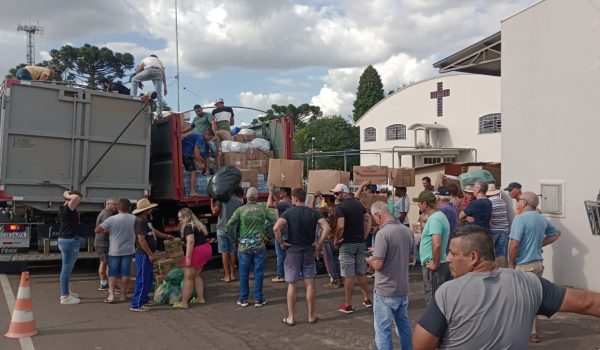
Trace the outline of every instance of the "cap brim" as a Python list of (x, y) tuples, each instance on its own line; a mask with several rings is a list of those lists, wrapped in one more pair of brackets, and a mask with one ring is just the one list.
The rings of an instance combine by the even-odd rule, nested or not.
[(419, 202), (419, 198), (412, 198), (412, 201), (418, 203)]
[(495, 191), (490, 191), (486, 192), (486, 196), (491, 196), (499, 194), (502, 191), (500, 190), (493, 190)]
[(133, 210), (132, 214), (135, 215), (139, 213), (143, 212), (156, 207), (159, 205), (155, 203), (153, 203), (147, 207), (139, 209), (137, 209)]

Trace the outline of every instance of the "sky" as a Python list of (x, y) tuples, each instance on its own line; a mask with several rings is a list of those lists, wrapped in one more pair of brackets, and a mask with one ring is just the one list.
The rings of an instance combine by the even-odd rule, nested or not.
[[(178, 100), (176, 59), (175, 0), (1, 0), (0, 5), (0, 73), (26, 61), (26, 34), (16, 30), (18, 24), (38, 24), (45, 29), (42, 35), (36, 35), (36, 63), (49, 58), (48, 52), (67, 44), (80, 46), (86, 43), (133, 54), (137, 63), (147, 55), (156, 54), (166, 65), (168, 93), (165, 99), (174, 110), (190, 110), (195, 103), (212, 107), (216, 98), (223, 98), (226, 105), (251, 107), (266, 111), (273, 104), (283, 105), (308, 103), (319, 106), (325, 115), (351, 116), (360, 74), (369, 64), (373, 65), (381, 76), (385, 92), (438, 74), (431, 64), (498, 31), (502, 20), (534, 4), (537, 0), (248, 0), (177, 0), (177, 10), (180, 88)], [(249, 122), (261, 113), (236, 109), (236, 120)]]

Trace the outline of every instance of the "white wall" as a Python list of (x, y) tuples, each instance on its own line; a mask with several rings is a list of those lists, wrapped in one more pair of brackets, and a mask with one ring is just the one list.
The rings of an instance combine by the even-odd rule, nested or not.
[(544, 248), (544, 276), (560, 284), (600, 291), (600, 236), (592, 236), (582, 201), (595, 199), (600, 188), (600, 160), (598, 155), (600, 131), (599, 103), (600, 99), (600, 4), (600, 0), (546, 0), (502, 22), (502, 105), (503, 121), (502, 144), (502, 183), (521, 182), (526, 190), (540, 192), (539, 179), (564, 180), (566, 184), (566, 214), (564, 218), (549, 218), (562, 231), (562, 237), (552, 246)]
[[(414, 84), (387, 97), (366, 113), (356, 124), (360, 127), (361, 149), (390, 149), (394, 146), (414, 146), (414, 131), (407, 131), (407, 140), (385, 141), (385, 129), (389, 124), (405, 124), (407, 129), (414, 123), (438, 123), (448, 128), (448, 132), (442, 132), (437, 138), (434, 131), (432, 139), (433, 146), (461, 148), (476, 148), (478, 152), (478, 161), (500, 162), (500, 133), (479, 135), (479, 117), (487, 114), (500, 112), (500, 79), (496, 77), (467, 74), (457, 74), (434, 77)], [(443, 117), (437, 117), (437, 99), (430, 99), (430, 92), (437, 90), (437, 82), (443, 82), (443, 89), (450, 89), (450, 96), (443, 98)], [(364, 130), (368, 127), (375, 127), (377, 131), (377, 140), (373, 142), (364, 142)], [(361, 165), (379, 164), (378, 158), (374, 156), (364, 155), (361, 158)], [(391, 153), (383, 155), (382, 165), (391, 165)], [(409, 157), (403, 157), (403, 166), (411, 166)], [(422, 139), (423, 131), (419, 131), (419, 139)], [(399, 162), (395, 160), (396, 167)]]

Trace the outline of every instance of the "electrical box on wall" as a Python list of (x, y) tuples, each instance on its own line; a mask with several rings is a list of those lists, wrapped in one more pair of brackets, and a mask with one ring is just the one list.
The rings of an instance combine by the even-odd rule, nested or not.
[(565, 182), (560, 180), (540, 180), (540, 206), (544, 215), (562, 217), (566, 216), (565, 211)]

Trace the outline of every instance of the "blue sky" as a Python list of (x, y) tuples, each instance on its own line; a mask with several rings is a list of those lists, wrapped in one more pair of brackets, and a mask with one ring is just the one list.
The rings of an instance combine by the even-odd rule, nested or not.
[[(268, 109), (271, 104), (318, 104), (326, 115), (339, 114), (347, 117), (351, 113), (359, 76), (367, 65), (372, 64), (380, 73), (386, 92), (409, 82), (431, 77), (437, 73), (431, 66), (435, 61), (499, 30), (501, 20), (533, 4), (535, 0), (465, 0), (455, 1), (433, 0), (380, 0), (358, 1), (290, 0), (235, 0), (219, 1), (197, 0), (178, 0), (180, 79), (180, 110), (188, 110), (195, 104), (211, 105), (216, 98), (222, 97), (228, 105)], [(87, 0), (24, 0), (4, 3), (0, 12), (0, 43), (3, 53), (0, 57), (0, 71), (4, 72), (25, 60), (25, 35), (16, 31), (17, 23), (37, 22), (46, 29), (44, 34), (36, 37), (36, 60), (48, 57), (47, 51), (65, 44), (106, 46), (116, 51), (133, 53), (137, 62), (150, 53), (156, 54), (166, 63), (169, 91), (166, 100), (173, 109), (177, 107), (174, 0), (107, 0), (102, 2)], [(249, 121), (257, 116), (256, 112), (237, 110), (238, 121)]]

